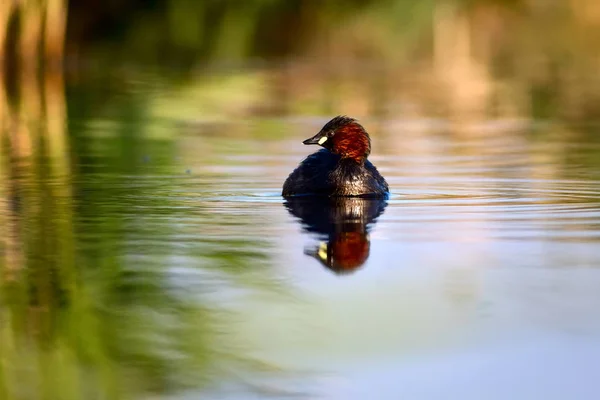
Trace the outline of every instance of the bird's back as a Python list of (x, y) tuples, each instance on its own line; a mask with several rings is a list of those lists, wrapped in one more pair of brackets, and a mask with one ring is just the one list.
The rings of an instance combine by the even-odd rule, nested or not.
[(388, 186), (385, 180), (379, 173), (374, 165), (367, 160), (362, 165), (350, 159), (345, 159), (324, 149), (310, 155), (292, 172), (283, 185), (283, 196), (315, 195), (332, 196), (387, 197)]

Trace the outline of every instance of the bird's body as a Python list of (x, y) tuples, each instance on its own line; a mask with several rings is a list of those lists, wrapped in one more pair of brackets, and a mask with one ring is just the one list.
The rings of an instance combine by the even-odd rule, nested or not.
[(308, 156), (289, 176), (284, 183), (282, 195), (286, 197), (295, 196), (305, 196), (309, 195), (339, 197), (366, 197), (387, 198), (389, 189), (387, 183), (375, 167), (367, 158), (370, 153), (370, 137), (361, 125), (354, 119), (342, 116), (338, 116), (327, 123), (318, 134), (302, 143), (307, 144), (318, 144), (324, 148)]
[(283, 185), (283, 196), (314, 195), (326, 196), (379, 197), (386, 197), (388, 192), (388, 185), (376, 168), (370, 161), (366, 160), (361, 164), (351, 159), (345, 159), (324, 149), (310, 155), (292, 172)]

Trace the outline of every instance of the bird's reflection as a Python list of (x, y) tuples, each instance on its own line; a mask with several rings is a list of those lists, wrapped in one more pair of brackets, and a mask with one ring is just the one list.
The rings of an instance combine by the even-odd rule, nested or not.
[(387, 204), (385, 200), (379, 199), (355, 198), (333, 198), (299, 197), (297, 198), (288, 198), (284, 204), (290, 213), (300, 219), (305, 231), (318, 234), (319, 238), (325, 240), (317, 247), (307, 247), (304, 252), (320, 261), (327, 268), (338, 274), (345, 274), (350, 273), (362, 266), (369, 256), (370, 248), (369, 230), (384, 210)]

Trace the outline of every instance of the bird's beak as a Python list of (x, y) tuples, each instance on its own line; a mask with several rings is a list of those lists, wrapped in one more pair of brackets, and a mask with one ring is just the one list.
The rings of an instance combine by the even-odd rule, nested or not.
[(303, 144), (308, 145), (323, 145), (328, 139), (326, 132), (321, 131), (311, 138), (307, 139), (303, 141)]

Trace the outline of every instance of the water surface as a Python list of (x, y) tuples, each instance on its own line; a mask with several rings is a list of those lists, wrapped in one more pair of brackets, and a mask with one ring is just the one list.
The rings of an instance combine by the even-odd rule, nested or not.
[[(443, 119), (420, 117), (366, 117), (361, 120), (373, 136), (372, 161), (391, 184), (391, 198), (382, 204), (367, 201), (292, 205), (279, 196), (287, 174), (314, 148), (303, 145), (331, 116), (268, 116), (216, 122), (165, 114), (164, 108), (147, 106), (149, 94), (132, 83), (137, 98), (115, 93), (104, 107), (85, 109), (76, 95), (67, 99), (68, 144), (73, 156), (67, 161), (43, 150), (3, 163), (4, 277), (0, 301), (0, 389), (7, 399), (50, 398), (87, 398), (260, 399), (273, 398), (342, 399), (534, 399), (596, 399), (599, 393), (600, 339), (600, 142), (590, 132), (537, 122), (488, 120), (458, 127)], [(169, 95), (159, 91), (162, 104)]]

